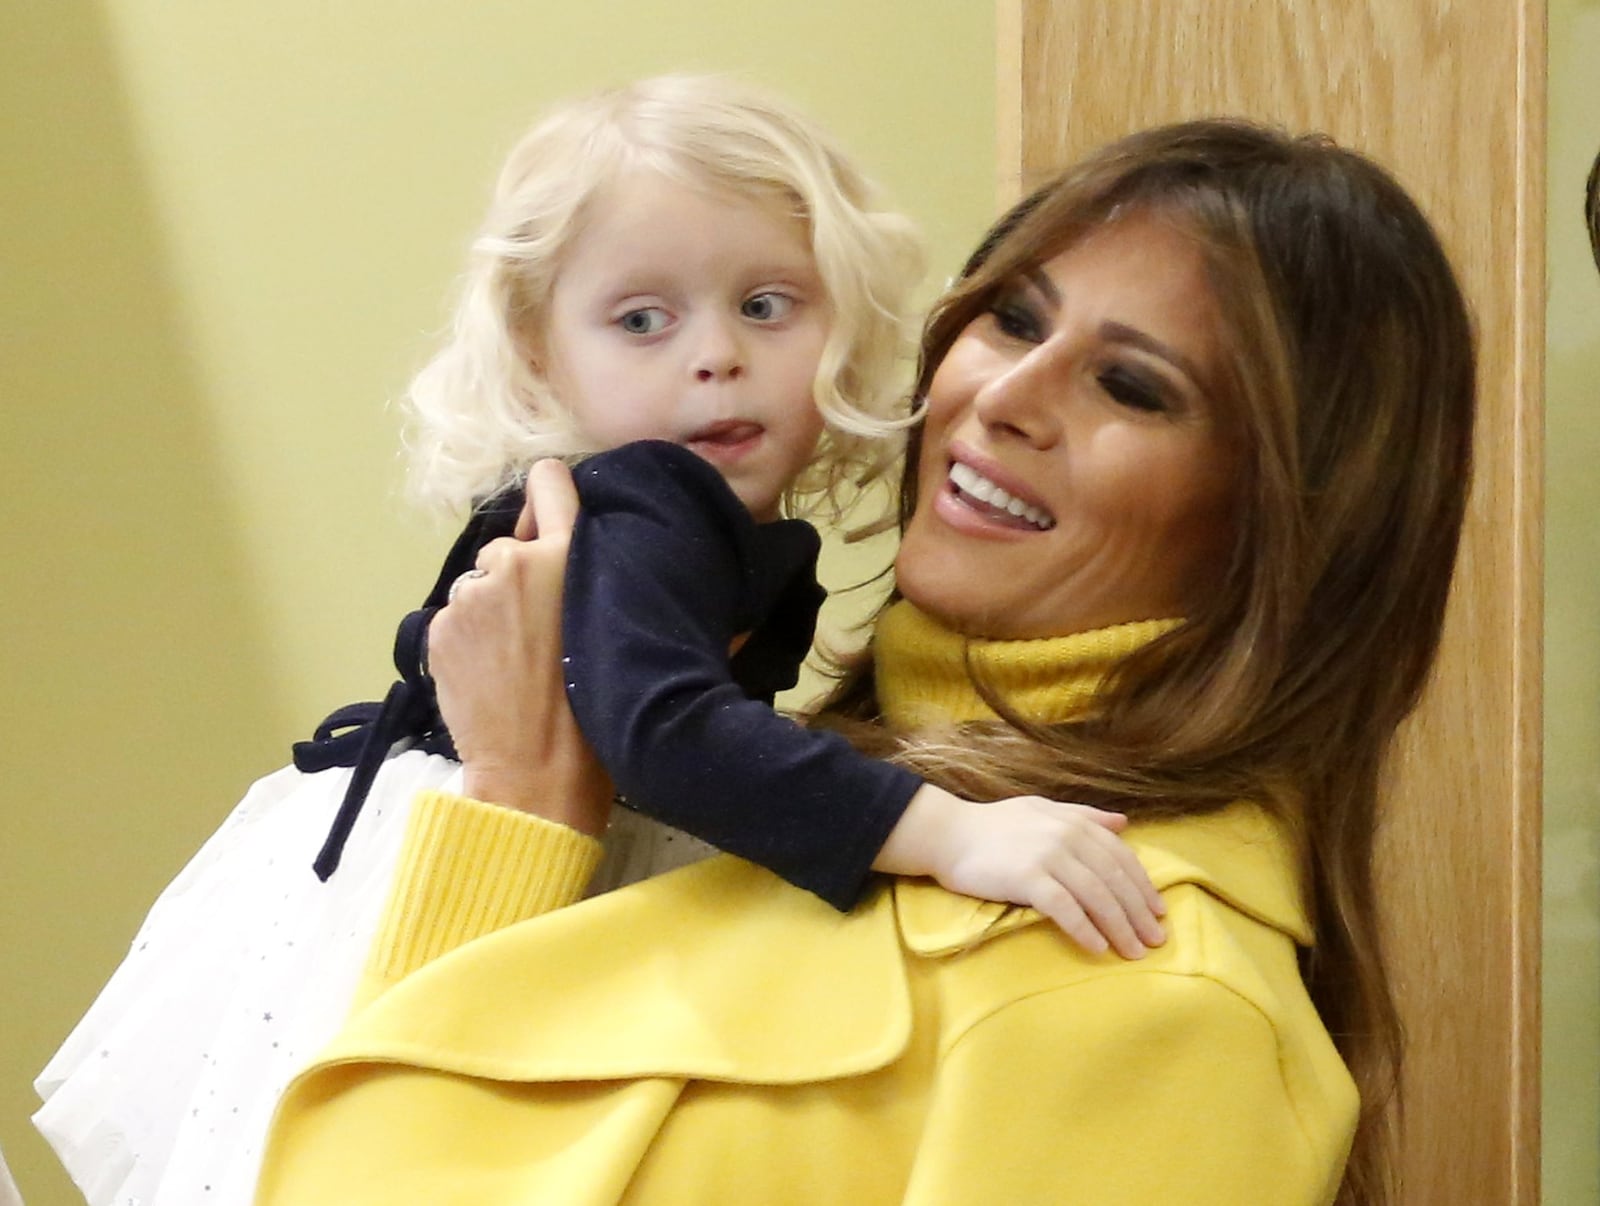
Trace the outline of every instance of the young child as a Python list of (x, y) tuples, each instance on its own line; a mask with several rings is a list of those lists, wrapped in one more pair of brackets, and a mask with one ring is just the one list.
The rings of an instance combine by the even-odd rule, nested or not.
[[(791, 682), (811, 640), (817, 602), (814, 530), (782, 513), (835, 502), (846, 482), (869, 479), (894, 459), (907, 297), (920, 261), (908, 222), (877, 207), (868, 184), (820, 132), (782, 107), (718, 81), (668, 77), (562, 106), (519, 143), (500, 177), (447, 346), (413, 383), (416, 461), (424, 493), (451, 504), (487, 498), (452, 551), (425, 608), (403, 623), (395, 657), (402, 676), (382, 706), (340, 710), (287, 768), (261, 781), (156, 903), (124, 964), (38, 1081), (45, 1104), (35, 1118), (92, 1204), (247, 1201), (272, 1104), (294, 1070), (324, 1042), (345, 1011), (380, 909), (415, 792), (460, 783), (425, 670), (425, 625), (454, 589), (470, 589), (476, 551), (515, 522), (525, 467), (543, 456), (583, 457), (576, 473), (583, 507), (572, 544), (563, 607), (569, 698), (580, 725), (625, 799), (603, 877), (607, 886), (657, 872), (704, 851), (697, 838), (761, 863), (844, 909), (854, 902), (872, 868), (934, 875), (952, 888), (1032, 903), (1038, 867), (1026, 840), (1051, 827), (1074, 856), (1056, 919), (1098, 950), (1110, 935), (1126, 955), (1159, 941), (1158, 902), (1130, 853), (1108, 835), (1122, 820), (1093, 809), (1029, 800), (974, 806), (781, 717), (760, 701)], [(307, 866), (327, 832), (315, 877)]]

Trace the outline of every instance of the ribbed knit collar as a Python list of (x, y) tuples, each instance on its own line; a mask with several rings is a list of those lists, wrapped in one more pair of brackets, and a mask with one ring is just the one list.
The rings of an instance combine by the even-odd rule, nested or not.
[(984, 702), (973, 682), (974, 671), (1022, 717), (1035, 723), (1057, 723), (1080, 718), (1088, 709), (1110, 670), (1126, 656), (1178, 625), (1175, 619), (1135, 622), (1062, 637), (1021, 640), (1001, 640), (967, 637), (948, 629), (904, 599), (890, 606), (879, 619), (874, 638), (875, 682), (884, 718), (892, 728), (903, 729), (996, 718), (996, 713)]

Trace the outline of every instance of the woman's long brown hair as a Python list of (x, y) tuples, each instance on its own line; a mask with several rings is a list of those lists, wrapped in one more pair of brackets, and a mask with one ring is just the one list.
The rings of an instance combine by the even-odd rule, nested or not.
[[(869, 656), (848, 671), (818, 717), (878, 754), (910, 764), (930, 780), (977, 799), (1033, 792), (1067, 799), (1107, 801), (1134, 816), (1193, 814), (1251, 797), (1280, 812), (1301, 839), (1304, 885), (1317, 939), (1301, 965), (1309, 991), (1361, 1090), (1362, 1112), (1339, 1204), (1379, 1206), (1392, 1201), (1402, 1035), (1380, 949), (1373, 867), (1381, 766), (1397, 725), (1418, 699), (1437, 649), (1468, 489), (1476, 387), (1472, 324), (1453, 272), (1429, 224), (1403, 190), (1375, 163), (1319, 137), (1295, 138), (1245, 122), (1203, 121), (1153, 129), (1116, 143), (1049, 182), (999, 221), (928, 322), (919, 377), (920, 397), (952, 342), (1016, 277), (1132, 211), (1160, 217), (1191, 236), (1205, 259), (1228, 362), (1216, 401), (1238, 434), (1245, 464), (1236, 499), (1236, 537), (1230, 558), (1192, 601), (1188, 622), (1122, 666), (1095, 718), (1072, 726), (1032, 727), (991, 699), (1006, 720), (936, 735), (891, 734), (880, 725)], [(918, 437), (913, 433), (902, 497), (902, 524), (915, 508)]]

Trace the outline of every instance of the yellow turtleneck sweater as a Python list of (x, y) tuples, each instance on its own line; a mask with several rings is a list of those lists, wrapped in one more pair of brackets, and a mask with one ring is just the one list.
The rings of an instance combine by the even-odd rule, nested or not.
[(1046, 724), (1076, 719), (1088, 710), (1110, 671), (1126, 656), (1179, 625), (1177, 619), (1136, 622), (1057, 638), (1002, 640), (965, 637), (948, 629), (904, 599), (886, 609), (876, 625), (874, 647), (876, 688), (886, 720), (898, 730), (998, 718), (979, 693), (974, 680), (982, 680), (1020, 716), (1034, 723)]

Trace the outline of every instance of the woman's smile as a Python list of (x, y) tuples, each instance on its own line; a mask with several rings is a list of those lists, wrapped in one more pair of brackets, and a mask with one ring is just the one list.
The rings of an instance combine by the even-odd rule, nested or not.
[(976, 535), (989, 526), (998, 529), (996, 535), (1009, 532), (1029, 533), (1047, 531), (1055, 526), (1055, 520), (1048, 510), (1030, 499), (1028, 491), (998, 467), (977, 464), (981, 458), (969, 450), (958, 449), (950, 464), (946, 488), (940, 491), (935, 502), (948, 523), (967, 524)]

